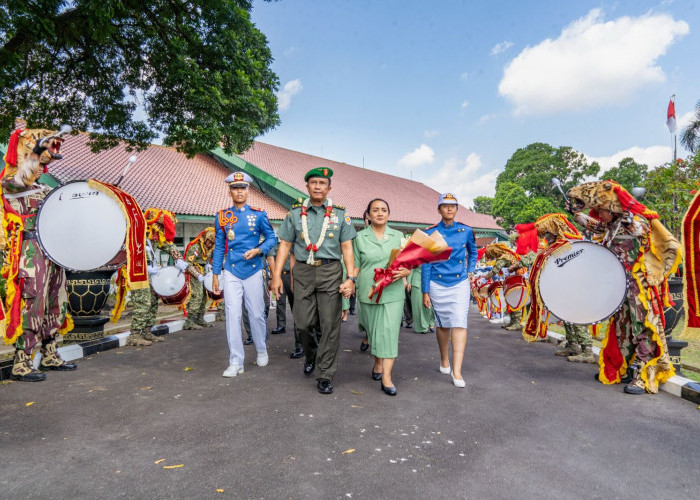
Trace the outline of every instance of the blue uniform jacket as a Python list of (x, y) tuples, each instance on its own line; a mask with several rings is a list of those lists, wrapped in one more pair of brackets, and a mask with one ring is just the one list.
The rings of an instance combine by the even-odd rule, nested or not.
[[(220, 211), (215, 218), (214, 224), (216, 237), (212, 265), (214, 274), (220, 274), (222, 267), (240, 279), (246, 279), (262, 269), (265, 255), (276, 245), (277, 240), (273, 229), (264, 210), (253, 209), (247, 204), (239, 210), (233, 206), (228, 209)], [(261, 254), (249, 260), (243, 258), (243, 253), (257, 247), (261, 248)], [(229, 230), (233, 231), (234, 237), (231, 242), (228, 238)], [(265, 237), (264, 241), (260, 243), (261, 236)]]
[(422, 276), (421, 289), (422, 293), (428, 293), (431, 280), (443, 286), (452, 286), (468, 278), (468, 273), (473, 272), (475, 268), (477, 259), (477, 249), (473, 230), (467, 225), (455, 222), (449, 227), (442, 222), (424, 231), (428, 234), (438, 231), (452, 249), (450, 258), (443, 262), (422, 265)]

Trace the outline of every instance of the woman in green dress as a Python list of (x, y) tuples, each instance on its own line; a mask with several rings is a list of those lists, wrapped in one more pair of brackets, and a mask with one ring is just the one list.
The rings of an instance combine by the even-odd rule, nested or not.
[(398, 392), (391, 378), (391, 372), (398, 353), (398, 339), (402, 316), (405, 294), (402, 280), (410, 274), (409, 270), (400, 268), (394, 272), (392, 283), (384, 289), (378, 304), (375, 303), (376, 297), (370, 300), (369, 295), (374, 282), (374, 269), (388, 266), (391, 250), (400, 248), (403, 234), (387, 226), (390, 210), (385, 200), (375, 199), (368, 204), (368, 211), (371, 225), (358, 233), (353, 242), (353, 247), (357, 277), (357, 300), (360, 304), (359, 313), (361, 323), (366, 329), (374, 358), (374, 366), (372, 372), (372, 379), (382, 381), (381, 388), (387, 394), (393, 396)]
[(435, 319), (432, 307), (426, 308), (423, 303), (423, 296), (421, 290), (421, 268), (420, 266), (412, 270), (408, 283), (410, 293), (413, 316), (413, 328), (416, 333), (424, 334), (434, 332)]

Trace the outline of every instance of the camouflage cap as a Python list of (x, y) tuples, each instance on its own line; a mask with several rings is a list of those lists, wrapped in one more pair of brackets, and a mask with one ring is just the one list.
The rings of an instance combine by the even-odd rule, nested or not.
[(305, 175), (304, 180), (308, 182), (309, 178), (318, 177), (329, 178), (333, 176), (333, 170), (329, 168), (321, 167), (317, 167), (319, 168), (314, 168), (308, 171)]

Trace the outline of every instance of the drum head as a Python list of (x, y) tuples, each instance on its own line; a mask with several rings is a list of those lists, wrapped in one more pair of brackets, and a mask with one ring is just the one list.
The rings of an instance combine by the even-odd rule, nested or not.
[(184, 287), (186, 282), (185, 278), (185, 274), (180, 271), (177, 267), (173, 266), (163, 268), (156, 274), (151, 277), (151, 285), (156, 293), (157, 294), (162, 297), (166, 297), (174, 295), (181, 291)]
[(203, 282), (205, 289), (211, 293), (213, 293), (213, 274), (212, 272), (208, 272), (204, 277), (204, 282)]
[(539, 280), (539, 290), (544, 305), (551, 313), (565, 322), (577, 324), (592, 324), (605, 320), (618, 310), (625, 299), (627, 291), (627, 276), (623, 265), (615, 254), (607, 248), (594, 242), (586, 241), (576, 241), (547, 258), (540, 273)]
[(85, 271), (97, 269), (106, 265), (120, 252), (125, 242), (127, 226), (125, 218), (119, 204), (103, 193), (90, 187), (87, 182), (80, 181), (67, 184), (51, 191), (44, 200), (37, 216), (36, 228), (38, 240), (47, 257), (60, 266), (70, 270)]

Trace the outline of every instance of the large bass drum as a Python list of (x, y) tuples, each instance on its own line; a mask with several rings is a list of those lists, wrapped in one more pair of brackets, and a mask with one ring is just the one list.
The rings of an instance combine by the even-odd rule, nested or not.
[(546, 258), (539, 275), (538, 285), (541, 298), (546, 308), (555, 316), (566, 322), (576, 324), (593, 324), (603, 321), (613, 315), (622, 306), (627, 294), (628, 283), (624, 266), (618, 257), (609, 249), (593, 241), (574, 241)]
[(126, 261), (125, 241), (127, 232), (127, 222), (118, 203), (105, 194), (91, 187), (84, 181), (74, 181), (52, 190), (45, 198), (37, 214), (36, 227), (37, 239), (47, 258), (63, 268), (73, 271), (90, 271), (98, 269), (116, 269)]

